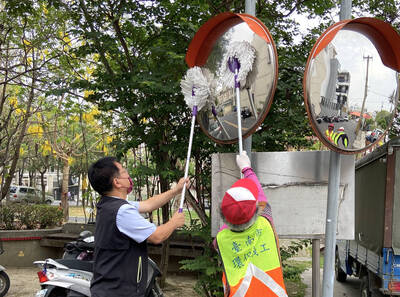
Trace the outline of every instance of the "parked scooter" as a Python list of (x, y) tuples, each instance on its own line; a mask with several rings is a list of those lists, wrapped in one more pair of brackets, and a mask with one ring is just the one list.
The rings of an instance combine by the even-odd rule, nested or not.
[[(36, 293), (36, 297), (90, 297), (90, 283), (93, 273), (93, 261), (84, 261), (72, 259), (60, 259), (58, 260), (48, 259), (44, 261), (35, 261), (34, 264), (42, 268), (38, 273), (39, 281), (42, 289)], [(163, 293), (156, 280), (157, 277), (161, 276), (161, 273), (156, 264), (149, 257), (148, 276), (145, 297), (164, 297)]]
[(70, 242), (65, 244), (64, 249), (63, 259), (74, 259), (86, 261), (93, 261), (94, 245), (94, 237), (90, 231), (85, 230), (79, 234), (79, 238), (75, 241)]
[[(6, 295), (9, 289), (10, 285), (10, 280), (6, 272), (4, 267), (0, 265), (0, 297), (2, 297)], [(4, 253), (3, 244), (2, 246), (2, 242), (0, 239), (0, 255)]]
[[(41, 290), (36, 293), (36, 297), (90, 297), (90, 281), (93, 275), (93, 262), (91, 259), (94, 249), (94, 238), (89, 231), (83, 231), (77, 241), (72, 242), (65, 244), (63, 259), (56, 260), (50, 259), (43, 261), (35, 261), (34, 264), (42, 268), (38, 273), (39, 281), (41, 285)], [(148, 266), (148, 274), (145, 297), (164, 297), (163, 293), (155, 279), (162, 275), (156, 264), (149, 257)]]

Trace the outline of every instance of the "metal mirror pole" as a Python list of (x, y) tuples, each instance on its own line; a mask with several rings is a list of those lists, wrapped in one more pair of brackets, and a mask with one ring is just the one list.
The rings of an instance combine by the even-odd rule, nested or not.
[[(336, 236), (336, 232), (338, 209), (338, 204), (340, 180), (340, 171), (341, 163), (340, 165), (341, 154), (331, 150), (330, 154), (329, 177), (328, 186), (327, 209), (325, 233), (324, 269), (323, 270), (323, 286), (322, 297), (333, 297), (334, 280)], [(349, 19), (351, 16), (351, 0), (341, 0), (340, 20)]]
[[(245, 13), (255, 16), (256, 16), (255, 10), (256, 6), (256, 0), (245, 0)], [(247, 153), (248, 156), (251, 162), (252, 139), (252, 135), (249, 136), (243, 140), (243, 148)]]

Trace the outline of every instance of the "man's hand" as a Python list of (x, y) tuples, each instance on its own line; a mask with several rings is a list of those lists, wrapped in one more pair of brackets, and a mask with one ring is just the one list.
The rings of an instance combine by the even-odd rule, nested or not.
[(186, 183), (186, 188), (190, 187), (189, 186), (189, 179), (181, 178), (176, 186), (174, 186), (171, 190), (173, 191), (174, 195), (176, 195), (180, 194), (182, 190), (185, 183)]
[(170, 221), (177, 227), (174, 228), (178, 228), (184, 225), (185, 223), (185, 217), (183, 213), (179, 213), (177, 210), (177, 213), (176, 211), (172, 217), (171, 217)]
[(237, 165), (240, 169), (241, 172), (244, 168), (251, 167), (251, 163), (246, 151), (243, 151), (240, 155), (236, 155), (236, 161)]

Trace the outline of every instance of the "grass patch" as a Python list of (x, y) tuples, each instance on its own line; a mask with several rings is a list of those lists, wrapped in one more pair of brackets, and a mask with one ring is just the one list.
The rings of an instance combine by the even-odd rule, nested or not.
[(284, 272), (286, 289), (289, 297), (304, 297), (307, 286), (302, 282), (301, 278), (301, 274), (306, 270), (312, 267), (312, 261), (304, 261), (286, 260), (283, 264), (283, 270)]
[(289, 280), (285, 281), (285, 284), (288, 295), (288, 297), (304, 297), (307, 286), (305, 284), (298, 280), (296, 281)]

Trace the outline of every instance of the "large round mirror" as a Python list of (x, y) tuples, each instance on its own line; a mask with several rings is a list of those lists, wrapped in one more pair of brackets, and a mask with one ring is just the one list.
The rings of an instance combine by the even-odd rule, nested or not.
[(311, 125), (314, 131), (322, 142), (330, 148), (338, 152), (351, 154), (361, 152), (371, 146), (381, 143), (385, 140), (385, 135), (392, 122), (395, 112), (399, 95), (399, 90), (400, 38), (391, 26), (381, 21), (370, 18), (363, 18), (338, 23), (327, 29), (314, 46), (309, 57), (304, 78), (305, 102)]
[[(213, 103), (204, 108), (199, 112), (198, 121), (202, 129), (210, 138), (219, 143), (233, 143), (238, 141), (238, 131), (237, 112), (241, 113), (241, 122), (242, 134), (244, 138), (252, 134), (265, 118), (271, 105), (277, 82), (277, 59), (276, 48), (266, 27), (256, 18), (249, 15), (241, 14), (225, 13), (215, 17), (202, 26), (196, 34), (189, 47), (186, 60), (190, 67), (199, 66), (207, 70), (213, 80)], [(240, 85), (240, 111), (236, 109), (235, 91), (234, 84), (230, 87), (224, 86), (221, 70), (225, 54), (233, 42), (246, 41), (255, 49), (255, 57), (252, 63), (252, 69), (247, 75), (246, 81)]]

